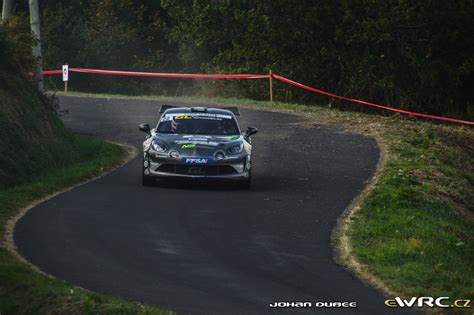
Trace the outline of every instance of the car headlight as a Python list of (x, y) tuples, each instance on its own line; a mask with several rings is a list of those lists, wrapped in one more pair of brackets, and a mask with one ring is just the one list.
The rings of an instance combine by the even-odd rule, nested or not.
[(222, 160), (226, 157), (225, 156), (224, 152), (220, 151), (219, 151), (215, 153), (214, 156), (216, 159), (217, 160)]
[(164, 152), (166, 151), (166, 147), (165, 146), (154, 141), (152, 143), (152, 147), (154, 151), (159, 152)]
[(150, 149), (151, 143), (151, 139), (146, 139), (148, 140), (144, 141), (143, 146), (143, 151), (148, 151), (149, 147)]
[(241, 144), (237, 144), (230, 146), (227, 150), (227, 152), (230, 154), (238, 154), (242, 152), (243, 150), (243, 143), (239, 143)]
[(171, 151), (169, 155), (170, 155), (170, 157), (177, 159), (180, 157), (180, 153), (177, 151)]

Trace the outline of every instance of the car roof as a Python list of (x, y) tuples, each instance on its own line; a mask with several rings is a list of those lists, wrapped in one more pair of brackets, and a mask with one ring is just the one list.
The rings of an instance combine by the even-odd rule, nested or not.
[[(234, 116), (233, 112), (229, 110), (225, 109), (216, 108), (202, 107), (173, 107), (175, 108), (170, 108), (164, 111), (163, 116), (164, 114), (177, 113), (191, 113), (202, 112), (216, 114), (221, 114), (230, 115)], [(207, 109), (204, 111), (198, 110), (201, 109), (203, 108)]]

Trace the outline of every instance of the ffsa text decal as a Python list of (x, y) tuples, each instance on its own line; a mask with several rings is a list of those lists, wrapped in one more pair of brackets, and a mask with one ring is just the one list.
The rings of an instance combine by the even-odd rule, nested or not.
[(276, 301), (270, 304), (269, 303), (270, 308), (356, 308), (358, 303), (354, 301), (348, 302), (350, 301), (333, 301), (329, 302), (325, 301), (310, 302), (306, 301)]

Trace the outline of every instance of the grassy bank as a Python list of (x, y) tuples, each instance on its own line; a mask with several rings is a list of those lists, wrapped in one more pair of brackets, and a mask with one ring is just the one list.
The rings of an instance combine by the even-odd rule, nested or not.
[[(71, 186), (103, 174), (124, 161), (129, 155), (123, 147), (88, 137), (75, 135), (64, 126), (57, 112), (57, 103), (55, 99), (38, 92), (31, 79), (23, 75), (33, 67), (34, 59), (31, 55), (31, 38), (27, 35), (23, 35), (15, 25), (6, 23), (6, 27), (0, 27), (0, 98), (0, 296), (0, 314), (115, 314), (166, 313), (157, 309), (130, 302), (93, 293), (77, 288), (72, 285), (42, 274), (26, 263), (15, 252), (12, 237), (12, 232), (15, 220), (22, 215), (32, 203)], [(24, 31), (29, 34), (29, 27)]]
[[(68, 283), (49, 277), (37, 272), (28, 265), (21, 262), (4, 247), (3, 245), (0, 249), (0, 314), (167, 314), (169, 313), (148, 306), (90, 292), (76, 287)], [(5, 234), (8, 220), (16, 215), (25, 207), (37, 200), (81, 182), (103, 174), (123, 162), (127, 155), (126, 150), (117, 145), (84, 136), (73, 136), (77, 145), (76, 150), (77, 157), (74, 162), (60, 168), (50, 168), (45, 171), (46, 175), (36, 177), (33, 181), (0, 190), (0, 228), (1, 236)], [(6, 242), (10, 241), (7, 237)]]
[(347, 232), (352, 242), (352, 251), (360, 262), (366, 266), (365, 270), (382, 279), (386, 287), (407, 296), (449, 296), (453, 298), (472, 298), (474, 293), (474, 136), (472, 128), (448, 127), (401, 122), (387, 122), (381, 128), (381, 135), (388, 148), (388, 156), (379, 178), (378, 182), (351, 219), (352, 223)]
[[(474, 296), (474, 131), (472, 127), (449, 124), (440, 124), (398, 116), (387, 117), (342, 111), (320, 107), (303, 105), (214, 98), (210, 99), (193, 97), (183, 98), (140, 97), (165, 101), (177, 101), (229, 105), (283, 111), (307, 116), (307, 125), (311, 127), (320, 124), (336, 124), (347, 130), (375, 137), (385, 157), (377, 175), (377, 179), (348, 218), (339, 238), (347, 241), (339, 259), (350, 268), (357, 268), (358, 275), (372, 282), (387, 293), (408, 297), (415, 296), (446, 296), (462, 299)], [(98, 97), (112, 97), (135, 98), (126, 96), (92, 95)], [(84, 96), (88, 94), (72, 94)]]

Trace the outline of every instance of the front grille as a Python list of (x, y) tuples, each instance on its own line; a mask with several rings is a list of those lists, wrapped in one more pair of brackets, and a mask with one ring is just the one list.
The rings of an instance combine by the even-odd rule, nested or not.
[(211, 176), (224, 175), (235, 174), (237, 173), (234, 168), (228, 165), (192, 165), (170, 164), (163, 164), (158, 167), (157, 171), (162, 172), (169, 173), (173, 173), (183, 175), (192, 175)]
[(223, 175), (231, 174), (235, 174), (237, 173), (235, 169), (231, 166), (227, 165), (219, 165), (218, 168), (218, 174)]
[(157, 170), (161, 172), (171, 173), (175, 173), (175, 165), (171, 164), (164, 164), (160, 166), (159, 166)]
[(203, 175), (207, 176), (218, 175), (218, 166), (212, 165), (176, 165), (175, 171), (177, 174), (190, 175)]

